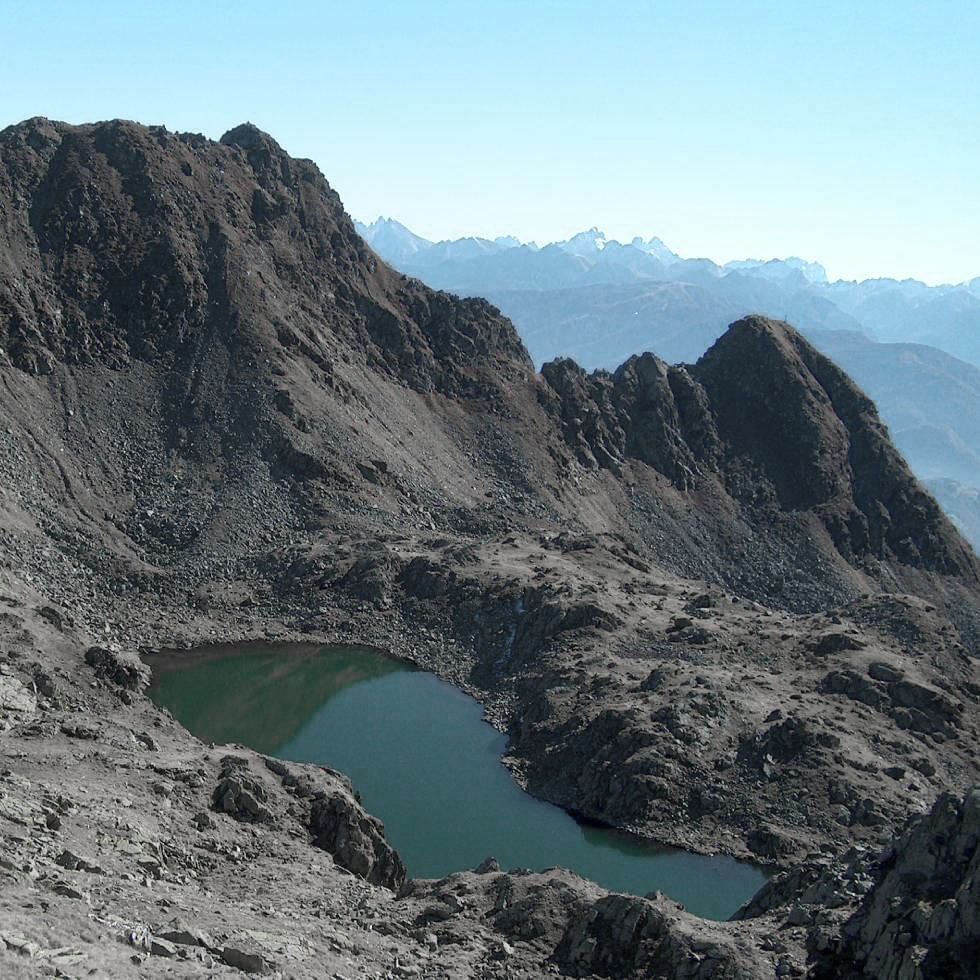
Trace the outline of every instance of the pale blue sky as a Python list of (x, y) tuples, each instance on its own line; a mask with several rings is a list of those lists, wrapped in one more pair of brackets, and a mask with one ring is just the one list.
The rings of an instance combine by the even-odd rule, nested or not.
[(250, 120), (274, 135), (291, 154), (314, 158), (355, 216), (393, 215), (429, 238), (504, 234), (549, 241), (596, 224), (613, 237), (660, 235), (675, 251), (719, 259), (797, 255), (824, 261), (833, 277), (914, 276), (934, 283), (980, 276), (980, 3), (975, 0), (857, 0), (822, 2), (580, 0), (424, 0), (156, 2), (1, 0), (0, 127), (35, 114), (78, 122), (121, 116), (216, 137), (239, 121)]

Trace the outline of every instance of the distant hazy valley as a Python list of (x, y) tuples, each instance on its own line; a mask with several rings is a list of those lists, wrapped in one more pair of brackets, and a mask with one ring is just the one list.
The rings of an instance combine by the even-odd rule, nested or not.
[(354, 222), (359, 232), (385, 261), (429, 285), (463, 295), (485, 295), (515, 323), (536, 364), (559, 357), (571, 357), (586, 369), (614, 369), (631, 355), (648, 349), (669, 362), (696, 360), (733, 321), (751, 311), (791, 321), (851, 375), (876, 402), (892, 436), (914, 470), (977, 549), (980, 542), (980, 276), (962, 284), (931, 287), (915, 280), (829, 281), (822, 265), (798, 258), (733, 261), (721, 266), (706, 258), (682, 258), (658, 238), (635, 238), (627, 244), (609, 240), (596, 228), (542, 247), (510, 237), (430, 242), (392, 219), (380, 218), (369, 225)]

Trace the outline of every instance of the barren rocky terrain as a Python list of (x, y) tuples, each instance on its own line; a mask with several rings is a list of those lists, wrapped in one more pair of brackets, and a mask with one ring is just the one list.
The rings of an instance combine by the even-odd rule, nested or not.
[[(737, 323), (694, 365), (670, 366), (646, 354), (607, 374), (556, 361), (537, 374), (510, 324), (487, 303), (434, 292), (388, 268), (363, 244), (323, 176), (247, 124), (217, 142), (120, 121), (79, 127), (35, 119), (0, 132), (0, 834), (0, 971), (4, 976), (163, 975), (401, 976), (968, 977), (977, 963), (977, 728), (980, 717), (980, 565), (891, 444), (870, 400), (788, 325), (753, 316)], [(342, 774), (266, 759), (239, 746), (203, 746), (144, 696), (154, 650), (242, 640), (369, 643), (434, 671), (476, 696), (511, 739), (508, 764), (528, 790), (582, 815), (663, 843), (755, 859), (779, 873), (733, 923), (700, 921), (665, 898), (611, 895), (563, 870), (532, 874), (486, 865), (438, 882), (412, 881)]]

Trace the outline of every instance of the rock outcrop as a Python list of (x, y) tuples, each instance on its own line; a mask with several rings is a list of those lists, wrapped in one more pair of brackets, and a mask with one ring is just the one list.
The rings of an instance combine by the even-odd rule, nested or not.
[(862, 978), (925, 980), (968, 980), (976, 975), (980, 956), (980, 789), (974, 789), (961, 799), (943, 793), (928, 815), (915, 821), (878, 860), (874, 883), (854, 912), (843, 923), (836, 937), (815, 931), (811, 940), (814, 980), (856, 980)]
[(237, 756), (226, 756), (221, 761), (221, 774), (212, 796), (213, 810), (227, 814), (242, 822), (273, 822), (273, 815), (266, 805), (267, 793), (262, 783), (251, 776), (249, 770), (248, 760)]
[(142, 693), (150, 682), (150, 671), (146, 664), (135, 653), (111, 650), (98, 646), (92, 646), (85, 652), (85, 660), (93, 669), (97, 677), (128, 691)]
[(560, 415), (563, 436), (583, 466), (608, 469), (619, 475), (627, 458), (644, 462), (686, 491), (718, 475), (731, 495), (749, 506), (815, 514), (848, 561), (896, 559), (913, 567), (965, 575), (971, 583), (978, 582), (975, 558), (930, 495), (919, 485), (889, 439), (872, 402), (836, 366), (787, 325), (756, 316), (736, 322), (693, 367), (670, 367), (649, 353), (631, 358), (612, 374), (601, 370), (589, 375), (568, 359), (545, 364), (541, 373), (558, 395), (554, 410)]
[(309, 769), (299, 770), (277, 759), (265, 758), (266, 768), (280, 777), (282, 788), (299, 803), (303, 821), (312, 837), (312, 845), (331, 854), (335, 864), (373, 884), (383, 886), (397, 893), (406, 880), (406, 869), (399, 855), (386, 839), (382, 822), (364, 810), (348, 777), (333, 770)]

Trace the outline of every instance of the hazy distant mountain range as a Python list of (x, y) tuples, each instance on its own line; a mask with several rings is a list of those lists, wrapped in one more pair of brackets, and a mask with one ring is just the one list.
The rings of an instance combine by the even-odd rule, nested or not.
[[(722, 266), (706, 258), (681, 258), (658, 238), (634, 238), (628, 245), (609, 239), (595, 227), (566, 240), (541, 246), (508, 236), (491, 240), (474, 237), (433, 243), (416, 235), (395, 220), (381, 218), (369, 225), (355, 223), (362, 236), (387, 261), (430, 284), (456, 293), (489, 295), (501, 291), (542, 291), (632, 285), (633, 293), (616, 293), (616, 298), (635, 304), (637, 317), (651, 313), (650, 303), (676, 319), (680, 344), (700, 354), (705, 333), (720, 334), (723, 325), (713, 326), (719, 314), (729, 323), (729, 309), (743, 312), (747, 305), (773, 316), (787, 316), (805, 329), (853, 329), (881, 342), (909, 342), (932, 345), (980, 367), (980, 277), (961, 284), (931, 287), (915, 280), (879, 279), (829, 282), (823, 265), (798, 258), (732, 261)], [(608, 290), (599, 294), (579, 294), (577, 305), (587, 314), (593, 298), (604, 307), (611, 295)], [(577, 333), (584, 338), (588, 325), (577, 319)], [(550, 347), (546, 336), (529, 338), (533, 355), (535, 338)], [(657, 351), (670, 360), (670, 351)]]
[(696, 360), (731, 322), (752, 311), (791, 321), (846, 370), (875, 399), (898, 447), (973, 543), (980, 550), (980, 327), (980, 277), (961, 284), (931, 287), (915, 280), (829, 281), (823, 265), (799, 258), (733, 261), (722, 266), (706, 258), (682, 258), (656, 236), (620, 244), (593, 227), (564, 241), (540, 245), (507, 236), (491, 240), (474, 237), (438, 242), (427, 241), (393, 219), (380, 218), (369, 225), (354, 222), (360, 234), (388, 263), (436, 288), (489, 298), (515, 323), (536, 363), (567, 355), (586, 368), (614, 368), (632, 354), (649, 349), (669, 362)]

